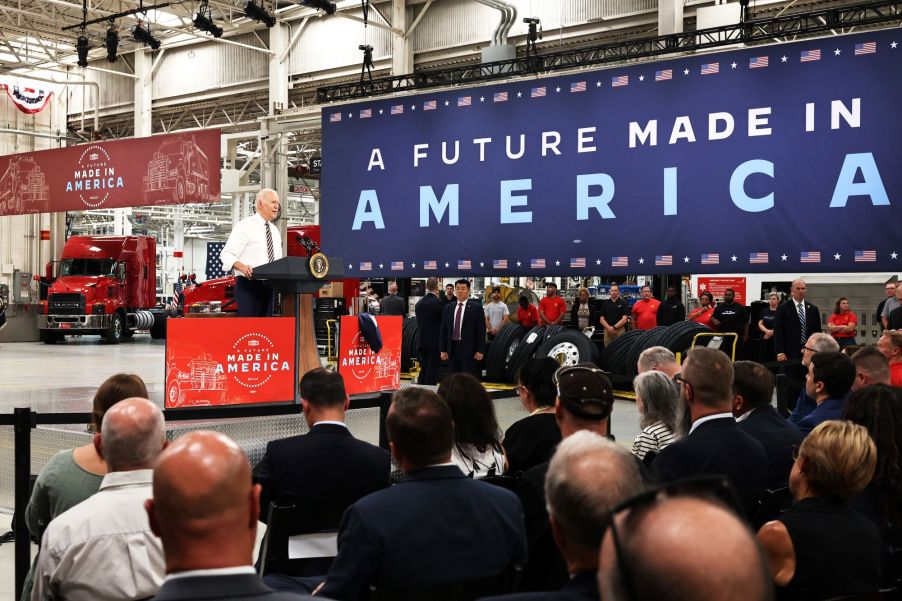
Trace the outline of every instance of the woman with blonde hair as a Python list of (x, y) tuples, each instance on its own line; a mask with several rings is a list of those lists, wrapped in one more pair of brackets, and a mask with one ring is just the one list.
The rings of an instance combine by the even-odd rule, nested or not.
[(877, 461), (877, 449), (866, 428), (848, 421), (830, 420), (819, 424), (803, 441), (796, 451), (789, 483), (795, 501), (792, 507), (776, 520), (764, 524), (758, 533), (758, 538), (765, 550), (778, 594), (776, 599), (816, 600), (877, 591), (880, 585), (881, 573), (881, 536), (877, 527), (869, 520), (850, 508), (849, 502), (862, 492), (873, 478)]

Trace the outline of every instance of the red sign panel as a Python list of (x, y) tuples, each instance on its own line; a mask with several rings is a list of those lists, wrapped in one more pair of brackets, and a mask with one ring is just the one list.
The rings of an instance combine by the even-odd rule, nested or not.
[(733, 289), (735, 293), (735, 298), (734, 302), (744, 305), (746, 304), (746, 277), (698, 277), (698, 294), (708, 291), (714, 296), (716, 301), (722, 300), (725, 289)]
[(188, 318), (167, 320), (165, 408), (171, 408), (280, 402), (293, 402), (295, 390), (295, 318), (223, 318)]
[(376, 316), (376, 322), (381, 335), (383, 346), (378, 354), (374, 353), (360, 331), (357, 316), (342, 316), (341, 321), (338, 369), (344, 380), (348, 395), (374, 392), (385, 390), (397, 390), (400, 386), (402, 316)]
[(104, 208), (117, 208), (148, 205), (215, 202), (220, 199), (220, 130), (207, 130), (181, 134), (175, 134), (95, 143), (0, 157), (0, 215), (69, 211)]

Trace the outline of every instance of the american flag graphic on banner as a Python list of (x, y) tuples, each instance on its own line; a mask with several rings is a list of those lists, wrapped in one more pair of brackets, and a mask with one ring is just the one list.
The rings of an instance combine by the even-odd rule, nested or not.
[(714, 265), (719, 264), (719, 253), (706, 253), (701, 255), (701, 265)]
[(502, 92), (495, 92), (493, 98), (494, 102), (506, 102), (508, 99), (508, 93), (509, 92), (506, 91)]
[(509, 262), (505, 259), (497, 259), (493, 260), (492, 265), (494, 269), (507, 269), (508, 263)]
[(542, 86), (543, 87), (535, 87), (531, 89), (531, 94), (530, 94), (532, 98), (545, 97), (546, 95), (546, 87)]
[(655, 266), (672, 266), (672, 255), (661, 255), (655, 257)]
[(611, 263), (612, 267), (628, 267), (629, 261), (627, 256), (617, 256), (612, 258)]
[(586, 258), (583, 257), (579, 258), (570, 258), (570, 268), (586, 268)]
[(365, 110), (361, 110), (359, 114), (359, 118), (364, 119), (372, 117), (372, 109), (363, 109)]
[(752, 264), (767, 264), (769, 261), (769, 257), (767, 252), (751, 252), (749, 256), (749, 262)]
[(855, 262), (876, 262), (876, 250), (868, 250), (862, 251), (857, 249), (854, 254), (854, 258)]
[(810, 62), (817, 61), (821, 59), (821, 49), (815, 50), (807, 50), (801, 51), (800, 56), (800, 62)]
[(818, 251), (802, 251), (800, 257), (800, 261), (803, 263), (821, 263), (821, 253)]
[(870, 54), (876, 53), (876, 42), (866, 42), (864, 43), (860, 43), (855, 45), (854, 52), (855, 55), (859, 55)]
[(766, 56), (759, 57), (755, 57), (749, 60), (749, 68), (764, 68), (768, 67), (769, 62), (769, 58)]
[(362, 271), (371, 271), (372, 269), (372, 263), (370, 262), (361, 262), (359, 265), (359, 270)]
[(207, 280), (224, 277), (229, 273), (223, 268), (220, 256), (226, 242), (207, 242), (207, 257), (205, 271)]
[(404, 106), (402, 105), (394, 105), (391, 107), (390, 114), (392, 115), (403, 114), (404, 112)]
[(655, 81), (663, 81), (672, 79), (672, 69), (667, 69), (661, 70), (656, 71), (655, 77)]
[(530, 259), (530, 267), (533, 269), (544, 269), (546, 264), (545, 263), (545, 259)]
[(586, 82), (584, 81), (577, 82), (571, 83), (570, 89), (571, 93), (584, 92), (586, 91)]
[(612, 78), (611, 86), (616, 87), (629, 86), (629, 75), (622, 75), (620, 76), (616, 76)]
[(457, 268), (461, 270), (470, 270), (472, 267), (472, 262), (469, 260), (458, 260), (457, 263)]
[(701, 75), (715, 74), (719, 73), (719, 65), (718, 61), (713, 63), (707, 63), (702, 65), (701, 70)]
[(423, 262), (423, 268), (426, 270), (436, 270), (437, 268), (437, 261), (433, 260), (427, 260)]
[(435, 100), (432, 100), (424, 102), (423, 106), (423, 110), (427, 111), (431, 110), (435, 110), (437, 107), (437, 101)]
[(392, 261), (390, 265), (391, 270), (397, 270), (399, 271), (404, 269), (404, 262), (400, 261)]
[(332, 113), (330, 116), (330, 122), (337, 122), (341, 121), (343, 115), (339, 112), (335, 112), (337, 113)]
[(465, 96), (463, 97), (459, 97), (457, 101), (457, 106), (460, 107), (464, 107), (471, 106), (472, 100), (473, 99), (469, 96)]

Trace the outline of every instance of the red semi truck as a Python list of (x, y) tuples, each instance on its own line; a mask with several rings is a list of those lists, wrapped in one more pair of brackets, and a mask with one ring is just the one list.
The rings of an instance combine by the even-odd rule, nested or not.
[(66, 243), (54, 277), (52, 263), (48, 264), (47, 275), (41, 281), (49, 286), (39, 323), (41, 340), (49, 345), (58, 342), (66, 335), (99, 334), (107, 341), (114, 344), (133, 335), (136, 329), (149, 329), (154, 339), (165, 336), (164, 311), (156, 308), (156, 244), (154, 238), (146, 236), (73, 236)]

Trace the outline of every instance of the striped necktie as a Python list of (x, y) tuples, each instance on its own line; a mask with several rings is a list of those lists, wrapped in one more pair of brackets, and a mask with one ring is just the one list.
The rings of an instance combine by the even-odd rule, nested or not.
[(266, 234), (267, 250), (268, 258), (269, 262), (273, 262), (275, 260), (274, 255), (273, 243), (272, 236), (269, 223), (265, 222), (264, 225)]
[(801, 345), (804, 347), (807, 341), (806, 329), (806, 325), (805, 306), (803, 301), (797, 305), (797, 309), (800, 323)]

